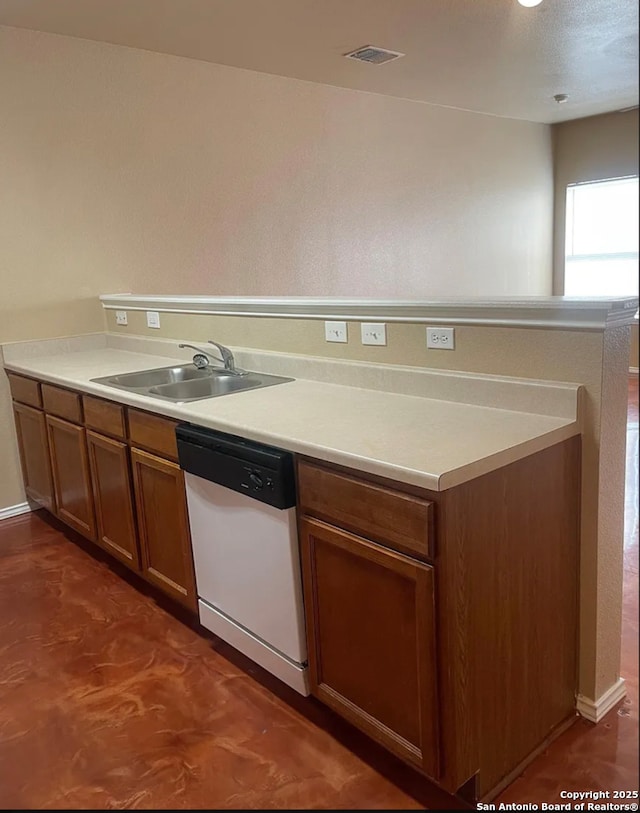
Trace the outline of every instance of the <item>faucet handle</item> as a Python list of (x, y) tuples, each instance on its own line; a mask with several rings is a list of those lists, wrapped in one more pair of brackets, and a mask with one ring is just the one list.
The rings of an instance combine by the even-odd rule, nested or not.
[(235, 375), (244, 375), (245, 371), (241, 370), (236, 367), (233, 352), (227, 347), (211, 339), (208, 342), (217, 348), (220, 353), (226, 370)]
[(226, 364), (227, 360), (233, 362), (233, 354), (231, 350), (225, 346), (213, 340), (210, 339), (206, 341), (211, 344), (217, 348)]

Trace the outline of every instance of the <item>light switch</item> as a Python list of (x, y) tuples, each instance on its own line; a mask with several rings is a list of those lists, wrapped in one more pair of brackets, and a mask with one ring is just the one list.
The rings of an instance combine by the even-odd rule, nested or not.
[(383, 323), (361, 323), (361, 341), (363, 345), (386, 345), (386, 325)]
[(127, 312), (120, 310), (116, 311), (116, 325), (122, 325), (126, 326), (128, 323)]
[(345, 343), (348, 341), (347, 334), (347, 323), (343, 321), (325, 321), (325, 340), (328, 342), (334, 342)]
[(152, 328), (160, 328), (160, 315), (158, 312), (148, 311), (147, 310), (146, 315), (147, 327)]

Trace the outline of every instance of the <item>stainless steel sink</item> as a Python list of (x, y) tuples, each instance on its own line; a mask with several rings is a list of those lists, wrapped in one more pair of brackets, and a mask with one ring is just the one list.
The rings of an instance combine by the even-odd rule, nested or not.
[(294, 379), (260, 373), (248, 372), (238, 376), (223, 369), (212, 368), (198, 369), (190, 364), (159, 368), (93, 379), (93, 382), (123, 390), (179, 403), (220, 396), (236, 392), (260, 388), (288, 382)]
[(192, 365), (165, 367), (107, 377), (103, 379), (94, 379), (99, 382), (128, 389), (147, 388), (164, 384), (170, 384), (212, 376), (213, 370), (209, 369), (199, 369)]

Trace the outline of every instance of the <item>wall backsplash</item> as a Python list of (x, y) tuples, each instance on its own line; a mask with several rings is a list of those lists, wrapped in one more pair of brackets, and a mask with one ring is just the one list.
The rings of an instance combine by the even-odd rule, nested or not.
[(457, 370), (523, 377), (573, 381), (585, 365), (586, 346), (600, 347), (602, 334), (565, 330), (548, 330), (513, 328), (457, 326), (455, 330), (456, 350), (452, 351), (426, 349), (426, 328), (424, 324), (386, 323), (387, 346), (366, 346), (361, 344), (359, 322), (348, 322), (348, 344), (325, 342), (323, 321), (318, 319), (247, 317), (196, 314), (160, 313), (161, 329), (147, 328), (143, 311), (128, 311), (128, 326), (116, 325), (114, 310), (106, 310), (107, 329), (117, 334), (143, 335), (152, 338), (169, 338), (202, 342), (212, 339), (233, 347), (241, 347), (332, 358)]

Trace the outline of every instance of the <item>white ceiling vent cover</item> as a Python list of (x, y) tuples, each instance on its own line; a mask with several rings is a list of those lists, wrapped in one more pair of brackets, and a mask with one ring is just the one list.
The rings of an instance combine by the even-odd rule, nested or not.
[(400, 58), (406, 54), (368, 45), (348, 53), (344, 54), (345, 57), (367, 63), (379, 65)]

